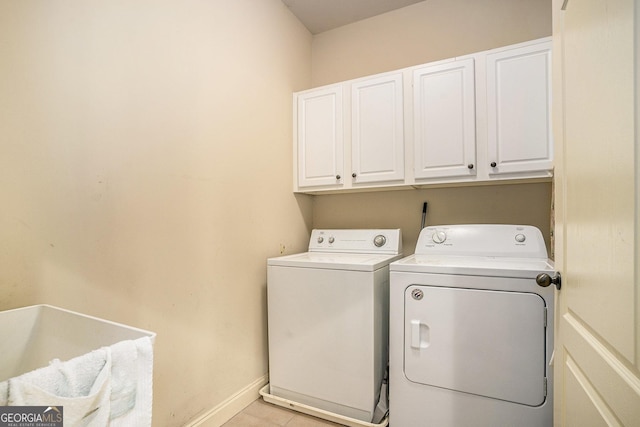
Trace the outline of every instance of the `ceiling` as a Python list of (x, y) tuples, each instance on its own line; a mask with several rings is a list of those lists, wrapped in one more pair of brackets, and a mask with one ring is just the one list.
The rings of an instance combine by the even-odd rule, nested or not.
[(417, 3), (424, 0), (281, 0), (292, 12), (309, 30), (312, 34), (316, 34), (374, 16)]

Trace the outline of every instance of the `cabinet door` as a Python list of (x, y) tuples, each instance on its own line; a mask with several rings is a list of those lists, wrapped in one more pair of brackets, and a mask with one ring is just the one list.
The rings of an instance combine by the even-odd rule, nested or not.
[(340, 186), (342, 182), (343, 166), (342, 86), (334, 86), (304, 93), (297, 95), (297, 149), (298, 183), (299, 187), (324, 186)]
[(415, 164), (415, 179), (475, 175), (475, 104), (474, 61), (472, 57), (462, 60), (415, 69), (413, 76), (414, 112)]
[(352, 155), (352, 178), (354, 183), (367, 183), (400, 180), (404, 179), (404, 149), (402, 73), (352, 83), (351, 89), (352, 127), (351, 131)]
[(487, 87), (488, 151), (489, 174), (541, 171), (552, 169), (552, 134), (550, 114), (551, 92), (550, 68), (551, 64), (551, 44), (549, 42), (487, 54)]

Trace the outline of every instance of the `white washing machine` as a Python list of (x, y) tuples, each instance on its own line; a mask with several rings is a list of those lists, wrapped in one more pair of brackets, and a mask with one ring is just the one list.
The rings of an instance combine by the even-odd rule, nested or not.
[(553, 348), (554, 286), (539, 286), (535, 277), (544, 272), (540, 279), (553, 277), (553, 263), (549, 260), (542, 235), (536, 227), (511, 225), (452, 225), (425, 228), (421, 231), (414, 254), (390, 265), (390, 359), (389, 424), (394, 427), (494, 427), (498, 426), (539, 427), (553, 425), (553, 381), (552, 360)]
[[(388, 317), (389, 263), (401, 258), (401, 233), (399, 229), (369, 230), (312, 230), (308, 252), (268, 259), (268, 318), (270, 395), (283, 399), (287, 406), (300, 410), (297, 405), (320, 409), (315, 415), (326, 418), (326, 412), (358, 420), (371, 422), (388, 362)], [(280, 404), (276, 399), (269, 402)]]

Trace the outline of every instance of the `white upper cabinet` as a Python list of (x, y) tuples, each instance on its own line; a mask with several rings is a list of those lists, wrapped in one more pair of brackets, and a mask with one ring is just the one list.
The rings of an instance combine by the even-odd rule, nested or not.
[(473, 57), (462, 60), (418, 68), (413, 71), (414, 156), (414, 174), (416, 179), (462, 176), (471, 176), (476, 174), (476, 148), (474, 62)]
[(306, 91), (295, 94), (296, 112), (296, 142), (293, 146), (297, 153), (295, 166), (297, 170), (294, 185), (295, 191), (320, 191), (403, 184), (405, 157), (404, 153), (403, 84), (403, 73), (395, 73), (371, 77)]
[(348, 81), (294, 94), (294, 191), (314, 193), (385, 188), (501, 182), (511, 180), (550, 180), (553, 169), (553, 145), (551, 129), (551, 41), (550, 37)]
[(343, 180), (343, 113), (342, 86), (334, 86), (303, 93), (297, 95), (297, 145), (297, 186), (304, 187), (330, 186), (334, 188), (339, 188)]
[(351, 176), (353, 184), (394, 181), (402, 181), (404, 177), (404, 143), (403, 96), (402, 73), (397, 73), (389, 76), (360, 80), (351, 84), (351, 147), (352, 163)]
[(487, 117), (489, 174), (504, 174), (552, 170), (552, 155), (553, 151), (551, 121), (551, 41), (489, 53), (486, 58), (487, 76)]

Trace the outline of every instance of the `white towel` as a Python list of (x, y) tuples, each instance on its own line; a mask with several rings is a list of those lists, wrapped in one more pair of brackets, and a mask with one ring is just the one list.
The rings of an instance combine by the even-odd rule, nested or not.
[(109, 397), (110, 393), (111, 353), (107, 347), (64, 362), (55, 359), (47, 366), (8, 380), (8, 389), (7, 404), (13, 406), (35, 405), (40, 406), (64, 406), (64, 426), (108, 426), (110, 411)]
[(132, 341), (123, 341), (112, 346), (111, 413), (111, 427), (128, 427), (132, 426), (151, 427), (152, 410), (153, 362), (153, 349), (151, 340), (148, 336)]
[(152, 343), (148, 336), (132, 341), (123, 341), (108, 347), (104, 347), (65, 362), (54, 360), (47, 366), (0, 383), (0, 405), (64, 406), (64, 426), (69, 427), (82, 426), (102, 427), (106, 426), (121, 427), (151, 427), (153, 354)]

